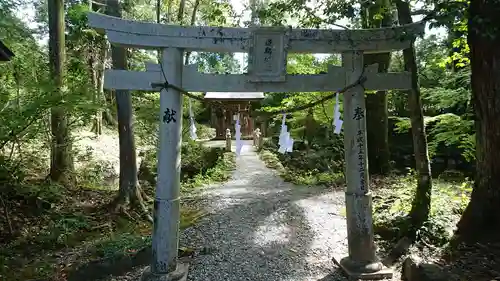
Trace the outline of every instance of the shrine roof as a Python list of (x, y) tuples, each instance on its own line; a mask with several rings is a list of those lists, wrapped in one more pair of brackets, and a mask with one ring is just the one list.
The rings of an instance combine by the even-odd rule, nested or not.
[(1, 40), (0, 41), (0, 61), (10, 61), (10, 58), (14, 56), (14, 54), (10, 49), (5, 46)]
[(204, 97), (205, 100), (219, 100), (232, 101), (230, 100), (237, 101), (247, 101), (260, 100), (264, 99), (264, 93), (262, 92), (207, 92)]

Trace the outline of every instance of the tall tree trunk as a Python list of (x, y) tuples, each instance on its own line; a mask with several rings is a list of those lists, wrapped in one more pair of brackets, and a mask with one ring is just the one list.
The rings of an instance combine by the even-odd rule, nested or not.
[(159, 23), (161, 22), (161, 6), (162, 0), (157, 0), (156, 3), (156, 22)]
[[(50, 178), (55, 181), (67, 184), (74, 184), (74, 166), (72, 154), (72, 142), (68, 124), (68, 117), (63, 106), (58, 105), (51, 109), (51, 131), (52, 135), (51, 156)], [(48, 6), (49, 28), (49, 64), (52, 78), (54, 82), (55, 88), (53, 93), (59, 96), (63, 101), (63, 94), (65, 63), (65, 41), (64, 0), (48, 0)]]
[(174, 0), (167, 0), (167, 4), (166, 21), (167, 23), (171, 22), (172, 17), (171, 16), (173, 1)]
[(112, 114), (110, 106), (111, 107), (112, 107), (114, 103), (114, 99), (112, 97), (112, 91), (107, 90), (103, 90), (103, 100), (106, 105), (106, 109), (103, 113), (103, 122), (104, 120), (107, 125), (113, 126), (113, 127), (117, 125), (117, 116), (113, 114)]
[(97, 110), (95, 120), (96, 134), (101, 136), (102, 132), (102, 125), (105, 113), (108, 111), (107, 104), (104, 94), (104, 81), (105, 63), (107, 55), (108, 49), (108, 45), (106, 42), (102, 42), (98, 58), (98, 64), (96, 68), (96, 87), (97, 91), (96, 96), (97, 100), (102, 107)]
[[(113, 107), (115, 104), (115, 100), (114, 91), (104, 89), (104, 79), (105, 65), (102, 65), (102, 71), (101, 75), (103, 90), (102, 95), (103, 93), (103, 98), (104, 102), (106, 105), (106, 109), (103, 113), (103, 119), (107, 125), (113, 126), (113, 127), (117, 125), (117, 114), (114, 114)], [(106, 44), (106, 54), (105, 58), (103, 62), (105, 62), (111, 59), (112, 60), (110, 49), (110, 45), (107, 41)]]
[[(388, 125), (387, 92), (383, 91), (378, 91), (374, 94), (370, 94), (366, 95), (367, 134), (368, 155), (369, 174), (386, 175), (390, 172), (390, 155), (388, 139)], [(392, 25), (392, 13), (390, 12), (391, 6), (390, 0), (377, 0), (375, 4), (371, 4), (363, 9), (363, 28), (378, 28)], [(382, 73), (387, 72), (390, 63), (391, 53), (382, 53), (378, 54), (369, 54), (364, 56), (365, 65), (378, 63), (378, 71)], [(382, 14), (382, 18), (376, 17), (377, 14)]]
[[(410, 111), (411, 128), (416, 166), (417, 176), (417, 186), (410, 213), (413, 228), (417, 230), (428, 218), (430, 210), (432, 183), (431, 171), (428, 151), (428, 147), (423, 116), (421, 96), (420, 91), (418, 77), (418, 72), (415, 53), (414, 41), (411, 48), (403, 50), (405, 70), (411, 72), (412, 82), (412, 88), (408, 93), (408, 104)], [(397, 0), (396, 4), (398, 11), (399, 24), (408, 24), (412, 22), (409, 3), (401, 0)]]
[[(132, 99), (130, 91), (126, 90), (115, 90), (117, 108), (119, 137), (120, 163), (119, 191), (115, 201), (116, 207), (120, 209), (129, 204), (140, 208), (139, 210), (151, 221), (153, 221), (144, 203), (142, 195), (142, 191), (139, 185), (135, 143), (133, 125)], [(113, 69), (127, 69), (127, 53), (125, 48), (116, 46), (111, 46)], [(117, 0), (108, 1), (107, 14), (113, 16), (121, 18), (122, 14), (120, 4)]]
[[(104, 95), (104, 76), (105, 64), (107, 57), (109, 45), (107, 43), (106, 39), (99, 39), (98, 43), (94, 43), (92, 47), (97, 47), (96, 50), (89, 50), (90, 55), (89, 62), (89, 68), (91, 73), (92, 83), (95, 90), (94, 99), (94, 103), (101, 107), (98, 108), (94, 116), (93, 125), (91, 131), (96, 133), (97, 137), (102, 134), (102, 126), (103, 120), (108, 112), (106, 99)], [(102, 12), (106, 4), (105, 1), (99, 0), (97, 1), (89, 1), (90, 10), (94, 12)]]
[(472, 76), (471, 74), (472, 100), (476, 117), (475, 123), (476, 127), (476, 179), (470, 202), (458, 224), (457, 234), (466, 241), (476, 241), (482, 238), (489, 238), (498, 239), (500, 228), (500, 162), (500, 104), (500, 42), (500, 6), (498, 1), (484, 0), (471, 0), (469, 8), (468, 41), (470, 48)]
[[(200, 2), (200, 0), (195, 0), (191, 17), (190, 25), (192, 26), (195, 24), (196, 20), (196, 16), (197, 12)], [(183, 64), (187, 65), (189, 64), (189, 60), (191, 53), (192, 52), (188, 51), (185, 56), (185, 63)]]
[[(157, 0), (156, 5), (156, 23), (159, 24), (161, 23), (161, 6), (162, 0)], [(161, 49), (158, 49), (157, 54), (157, 61), (159, 65), (161, 62), (161, 57), (162, 53)], [(166, 17), (168, 23), (169, 15), (169, 11), (167, 11), (167, 15)]]
[(304, 131), (305, 138), (307, 141), (306, 151), (307, 150), (308, 152), (313, 142), (316, 127), (315, 129), (314, 111), (314, 107), (313, 109), (312, 107), (308, 109), (308, 112), (305, 118)]
[[(105, 65), (102, 61), (103, 50), (105, 52), (104, 47), (101, 47), (97, 55), (93, 54), (91, 50), (90, 55), (88, 62), (88, 66), (90, 71), (91, 81), (95, 91), (93, 97), (93, 101), (95, 105), (102, 106), (102, 102), (101, 98), (103, 94), (103, 88), (102, 82), (103, 82), (101, 69), (101, 65)], [(95, 133), (99, 137), (102, 133), (102, 123), (103, 109), (98, 108), (94, 114), (93, 125), (91, 131)]]
[(185, 8), (186, 0), (180, 0), (179, 8), (177, 18), (178, 24), (182, 25), (182, 23), (184, 16), (184, 12)]
[(251, 16), (250, 25), (253, 26), (257, 26), (259, 23), (259, 19), (257, 11), (258, 7), (259, 9), (258, 5), (257, 0), (250, 0), (249, 2), (251, 10)]
[(101, 127), (104, 120), (107, 125), (116, 126), (116, 120), (112, 115), (110, 111), (110, 105), (107, 99), (106, 94), (104, 87), (104, 80), (105, 66), (109, 51), (110, 45), (105, 41), (103, 47), (101, 50), (101, 56), (102, 60), (100, 62), (98, 76), (98, 81), (97, 86), (98, 84), (99, 101), (102, 102), (102, 109), (100, 117)]
[[(388, 133), (388, 99), (386, 91), (377, 91), (375, 94), (366, 94), (366, 107), (367, 137), (368, 157), (369, 173), (372, 175), (387, 175), (390, 171), (390, 155)], [(377, 63), (379, 72), (384, 73), (388, 71), (391, 57), (391, 53), (381, 53), (379, 54), (370, 54), (366, 55), (364, 60), (366, 65)]]
[[(88, 70), (89, 77), (90, 75), (91, 84), (94, 88), (94, 92), (92, 98), (92, 102), (96, 105), (98, 105), (98, 96), (97, 75), (98, 77), (96, 66), (94, 62), (95, 60), (94, 54), (89, 49), (88, 53), (88, 57), (89, 57), (87, 62), (89, 71)], [(97, 114), (99, 110), (96, 110), (96, 112), (94, 115), (91, 131), (92, 132), (96, 133), (96, 136), (100, 136), (99, 135), (97, 120)]]

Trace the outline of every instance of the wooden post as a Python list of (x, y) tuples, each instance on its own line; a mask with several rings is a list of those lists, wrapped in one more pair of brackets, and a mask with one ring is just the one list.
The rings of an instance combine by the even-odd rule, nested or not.
[[(175, 278), (181, 276), (187, 276), (187, 264), (178, 264), (178, 242), (180, 211), (180, 175), (182, 123), (182, 95), (176, 90), (170, 88), (161, 90), (160, 97), (160, 124), (158, 160), (158, 174), (156, 194), (153, 213), (154, 217), (154, 222), (152, 238), (152, 263), (149, 271), (144, 272), (142, 280), (152, 281), (167, 280), (180, 280)], [(168, 82), (174, 85), (181, 85), (182, 81), (183, 51), (176, 48), (165, 48), (162, 53), (163, 68)]]
[(233, 135), (234, 132), (233, 123), (233, 112), (231, 108), (227, 108), (226, 111), (226, 129), (229, 129)]
[(210, 111), (211, 117), (210, 124), (213, 129), (214, 127), (216, 131), (215, 136), (216, 139), (219, 133), (220, 133), (218, 128), (218, 124), (216, 114), (216, 109), (214, 105), (212, 103), (210, 106)]
[(226, 118), (227, 116), (226, 109), (223, 107), (221, 110), (222, 114), (221, 121), (222, 119), (221, 124), (222, 126), (221, 131), (222, 135), (221, 136), (224, 140), (225, 138), (225, 133), (227, 126), (227, 122)]
[(227, 127), (225, 136), (226, 142), (226, 152), (231, 152), (231, 130), (228, 128)]
[(266, 125), (267, 119), (268, 118), (262, 117), (257, 117), (260, 124), (259, 125), (259, 129), (260, 127), (262, 137), (266, 137), (267, 136), (266, 131), (267, 123)]
[(261, 124), (260, 125), (260, 133), (261, 133), (259, 141), (259, 150), (263, 148), (264, 140), (264, 139), (267, 135), (267, 118), (264, 118), (264, 117), (260, 119)]
[(252, 116), (248, 113), (247, 114), (247, 115), (249, 127), (248, 131), (250, 132), (254, 131), (254, 120)]
[(217, 112), (217, 122), (218, 130), (217, 139), (224, 139), (225, 130), (224, 121), (224, 112), (222, 108), (220, 107), (218, 107)]
[[(346, 179), (347, 185), (345, 193), (348, 243), (348, 257), (341, 259), (339, 263), (350, 277), (358, 277), (367, 275), (374, 279), (382, 279), (386, 276), (379, 277), (383, 265), (377, 260), (374, 242), (372, 215), (372, 196), (369, 190), (367, 155), (365, 107), (364, 88), (359, 85), (344, 93), (344, 140), (346, 167)], [(356, 51), (342, 53), (342, 62), (347, 71), (346, 80), (347, 85), (355, 82), (363, 72), (363, 52)]]

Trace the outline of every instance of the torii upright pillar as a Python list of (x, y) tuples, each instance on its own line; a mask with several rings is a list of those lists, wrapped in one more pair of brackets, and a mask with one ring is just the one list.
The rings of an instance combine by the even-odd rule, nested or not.
[[(157, 154), (158, 166), (156, 195), (154, 203), (153, 216), (154, 221), (152, 237), (152, 260), (150, 268), (143, 273), (141, 281), (162, 281), (187, 280), (188, 264), (178, 261), (179, 224), (180, 212), (180, 183), (182, 128), (182, 96), (180, 92), (172, 88), (167, 89), (163, 88), (160, 93), (160, 114), (159, 149)], [(182, 85), (183, 51), (177, 48), (164, 48), (162, 52), (162, 65), (168, 82), (177, 85)]]

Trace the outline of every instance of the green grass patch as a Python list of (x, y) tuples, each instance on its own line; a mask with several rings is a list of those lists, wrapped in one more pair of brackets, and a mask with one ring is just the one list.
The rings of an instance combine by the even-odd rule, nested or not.
[[(119, 228), (114, 231), (109, 231), (107, 234), (95, 239), (87, 249), (87, 254), (90, 258), (95, 259), (117, 260), (126, 256), (130, 256), (134, 255), (139, 251), (147, 247), (151, 247), (151, 237), (152, 225), (145, 223), (141, 223), (137, 224), (128, 222), (124, 224)], [(198, 220), (204, 216), (205, 212), (187, 207), (181, 208), (180, 229), (182, 230), (195, 224)]]
[[(470, 199), (470, 194), (472, 190), (472, 183), (466, 180), (450, 182), (439, 180), (434, 180), (431, 198), (431, 207), (429, 220), (417, 231), (417, 239), (436, 246), (441, 246), (449, 242), (452, 237), (455, 226), (466, 207)], [(376, 233), (386, 240), (396, 240), (406, 235), (410, 227), (408, 217), (417, 184), (414, 176), (410, 176), (394, 178), (383, 182), (384, 186), (380, 188), (376, 188), (373, 204), (374, 224)]]
[[(221, 182), (227, 180), (230, 176), (231, 172), (235, 167), (235, 154), (230, 152), (225, 152), (223, 148), (212, 147), (208, 147), (202, 143), (190, 141), (183, 144), (181, 152), (181, 187), (183, 192), (214, 182)], [(154, 187), (156, 184), (157, 169), (156, 150), (150, 150), (144, 154), (143, 160), (139, 169), (139, 179), (143, 182)]]
[(221, 150), (218, 158), (214, 165), (203, 172), (197, 174), (193, 177), (187, 180), (182, 183), (181, 188), (185, 191), (199, 187), (208, 184), (216, 182), (222, 182), (227, 180), (231, 177), (231, 173), (235, 168), (236, 163), (235, 160), (235, 153), (231, 152), (225, 152)]
[(270, 151), (265, 149), (261, 149), (259, 152), (259, 156), (262, 161), (263, 159), (263, 161), (268, 168), (274, 169), (281, 173), (285, 173), (285, 169), (277, 156), (277, 155)]
[[(317, 169), (302, 169), (295, 165), (287, 165), (290, 163), (282, 160), (287, 156), (278, 154), (279, 152), (266, 149), (259, 150), (260, 159), (265, 163), (267, 167), (277, 170), (285, 181), (300, 185), (341, 185), (344, 181), (343, 173), (336, 173), (328, 171), (321, 171)], [(291, 157), (295, 157), (298, 155), (293, 155)]]
[(333, 185), (337, 186), (344, 183), (343, 174), (339, 173), (325, 172), (320, 172), (316, 170), (308, 171), (293, 170), (289, 168), (285, 168), (285, 172), (281, 175), (286, 181), (301, 185), (325, 185), (329, 186)]

